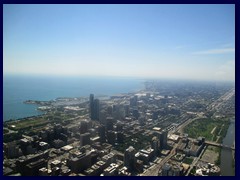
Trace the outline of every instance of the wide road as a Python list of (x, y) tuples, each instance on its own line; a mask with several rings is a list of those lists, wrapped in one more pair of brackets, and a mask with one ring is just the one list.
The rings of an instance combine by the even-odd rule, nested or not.
[[(235, 95), (235, 88), (234, 88), (230, 90), (223, 95), (215, 101), (209, 105), (208, 106), (207, 110), (208, 109), (213, 109), (211, 108), (218, 109), (220, 107), (234, 95)], [(185, 127), (189, 124), (195, 120), (199, 119), (197, 118), (201, 118), (204, 116), (198, 115), (199, 116), (193, 119), (190, 119), (186, 121), (182, 124), (176, 128), (175, 132), (178, 132), (183, 133), (183, 131), (184, 127)]]
[(235, 88), (233, 88), (227, 92), (215, 101), (208, 106), (208, 109), (212, 110), (213, 109), (217, 110), (227, 101), (233, 96), (235, 95)]
[(201, 118), (203, 117), (195, 117), (197, 118), (189, 119), (182, 124), (178, 126), (175, 130), (175, 132), (183, 133), (183, 130), (187, 125), (196, 120)]

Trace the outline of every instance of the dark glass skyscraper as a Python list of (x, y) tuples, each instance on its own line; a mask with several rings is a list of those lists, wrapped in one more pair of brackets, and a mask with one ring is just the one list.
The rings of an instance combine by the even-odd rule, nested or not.
[(94, 110), (94, 114), (93, 119), (95, 120), (99, 120), (99, 99), (94, 99), (94, 104), (93, 108)]
[(99, 107), (99, 99), (94, 99), (94, 94), (90, 94), (89, 105), (89, 115), (92, 121), (93, 120), (99, 120), (99, 110), (100, 112)]
[(160, 142), (160, 146), (164, 149), (167, 149), (167, 140), (168, 132), (164, 130), (161, 132)]
[(89, 115), (92, 120), (94, 117), (94, 95), (92, 94), (90, 94), (90, 96), (89, 103), (90, 101), (89, 110)]

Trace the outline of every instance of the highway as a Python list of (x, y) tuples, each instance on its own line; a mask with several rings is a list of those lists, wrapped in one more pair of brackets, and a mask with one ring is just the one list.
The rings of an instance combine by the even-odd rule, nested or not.
[(234, 88), (230, 90), (223, 95), (215, 101), (209, 105), (208, 109), (211, 110), (215, 109), (216, 110), (217, 110), (227, 101), (233, 96), (235, 95), (235, 88)]

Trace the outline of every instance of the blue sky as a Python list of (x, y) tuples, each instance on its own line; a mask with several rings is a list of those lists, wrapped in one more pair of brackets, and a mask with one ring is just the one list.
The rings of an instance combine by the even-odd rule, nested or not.
[(157, 5), (3, 5), (3, 74), (22, 74), (78, 76), (88, 75), (109, 76), (125, 76), (153, 78), (171, 78), (205, 80), (235, 80), (235, 5), (162, 5)]

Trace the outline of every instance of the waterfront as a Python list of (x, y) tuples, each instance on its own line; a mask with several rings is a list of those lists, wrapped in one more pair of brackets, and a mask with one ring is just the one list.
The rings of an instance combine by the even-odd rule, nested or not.
[[(235, 174), (233, 166), (232, 150), (228, 149), (222, 148), (221, 153), (221, 175), (224, 176), (234, 176)], [(228, 146), (232, 146), (234, 142), (235, 138), (235, 119), (232, 119), (226, 135), (224, 139), (223, 140), (223, 144)]]
[(24, 104), (23, 102), (27, 100), (31, 100), (48, 101), (53, 100), (59, 97), (88, 97), (90, 93), (94, 93), (98, 95), (112, 95), (120, 93), (125, 93), (137, 91), (144, 88), (143, 80), (137, 79), (131, 79), (115, 77), (65, 77), (49, 76), (51, 77), (43, 76), (35, 76), (31, 77), (27, 76), (12, 76), (4, 76), (3, 89), (3, 120), (6, 121), (11, 119), (15, 119), (39, 115), (43, 112), (36, 110), (38, 106), (30, 104)]

